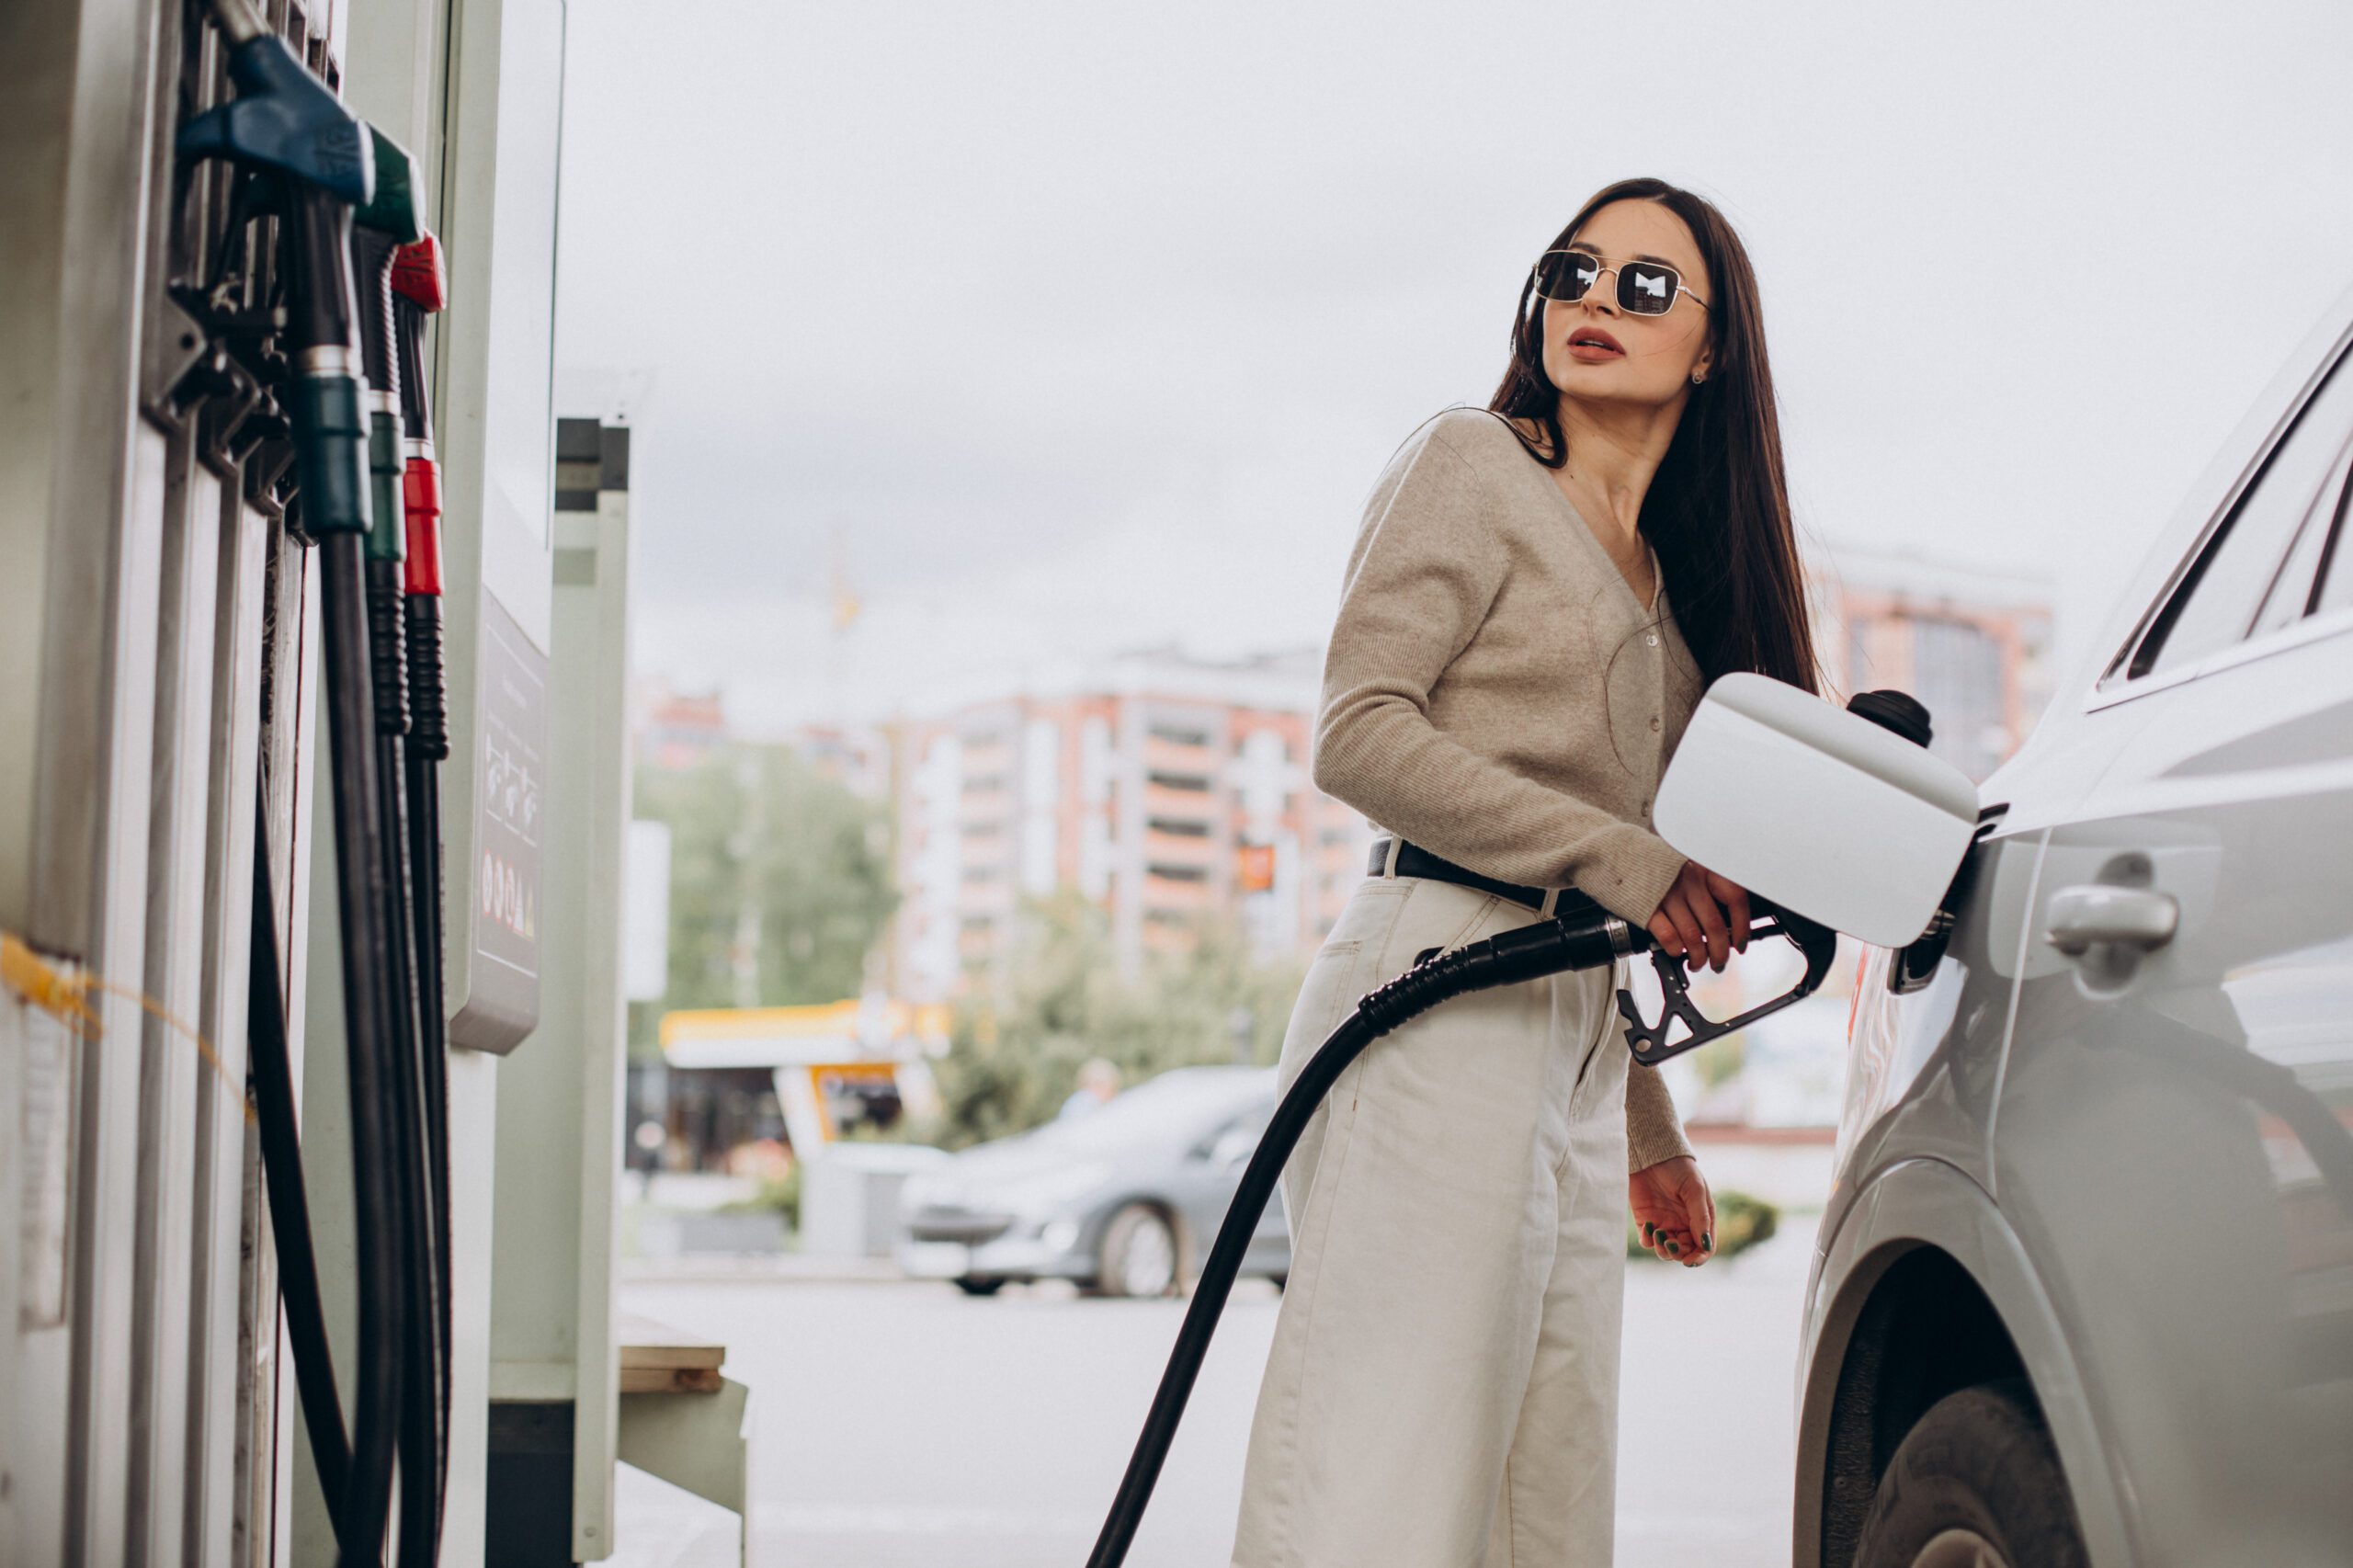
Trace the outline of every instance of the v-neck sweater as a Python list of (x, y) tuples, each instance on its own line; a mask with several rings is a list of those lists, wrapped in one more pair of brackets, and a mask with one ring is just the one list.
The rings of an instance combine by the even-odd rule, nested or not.
[[(1386, 830), (1482, 874), (1525, 885), (1575, 888), (1638, 927), (1645, 926), (1686, 860), (1649, 826), (1657, 784), (1705, 685), (1676, 623), (1661, 574), (1649, 611), (1569, 498), (1498, 415), (1453, 408), (1427, 422), (1396, 452), (1372, 490), (1351, 554), (1325, 659), (1313, 753), (1313, 782)], [(1630, 1169), (1689, 1151), (1655, 1070), (1635, 1064), (1628, 1081)]]

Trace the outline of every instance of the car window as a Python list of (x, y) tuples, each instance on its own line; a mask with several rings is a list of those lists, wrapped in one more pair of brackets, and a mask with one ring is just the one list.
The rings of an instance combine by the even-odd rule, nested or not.
[[(2266, 608), (2308, 516), (2313, 515), (2353, 430), (2353, 377), (2341, 359), (2305, 406), (2256, 477), (2181, 581), (2133, 653), (2129, 677), (2181, 668), (2247, 636)], [(2333, 492), (2320, 510), (2333, 512)]]
[(2330, 542), (2341, 528), (2347, 491), (2348, 471), (2353, 471), (2353, 448), (2348, 448), (2338, 459), (2301, 524), (2299, 531), (2257, 614), (2250, 636), (2258, 636), (2280, 629), (2303, 617), (2313, 605), (2313, 591), (2330, 551)]
[(2319, 593), (2313, 608), (2314, 614), (2353, 608), (2353, 540), (2348, 540), (2348, 512), (2353, 510), (2353, 479), (2348, 479), (2347, 493), (2341, 495), (2315, 571), (2320, 574)]
[(1101, 1153), (1127, 1149), (1154, 1139), (1184, 1135), (1186, 1129), (1216, 1115), (1238, 1096), (1232, 1069), (1176, 1069), (1120, 1094), (1099, 1109), (1073, 1119), (1051, 1120), (1032, 1135), (1074, 1152)]

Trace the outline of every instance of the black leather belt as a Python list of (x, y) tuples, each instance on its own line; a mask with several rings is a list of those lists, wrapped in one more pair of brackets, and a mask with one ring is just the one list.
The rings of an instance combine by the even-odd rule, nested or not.
[[(1395, 870), (1396, 875), (1445, 881), (1495, 893), (1534, 910), (1541, 910), (1547, 889), (1511, 883), (1484, 876), (1405, 841), (1399, 845)], [(1382, 837), (1373, 843), (1368, 868), (1368, 875), (1383, 875), (1392, 838)], [(1563, 903), (1586, 897), (1571, 890), (1563, 890)]]

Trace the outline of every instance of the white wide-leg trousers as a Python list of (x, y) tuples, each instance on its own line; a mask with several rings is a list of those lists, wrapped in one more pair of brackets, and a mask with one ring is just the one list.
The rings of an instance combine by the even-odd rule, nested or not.
[[(1623, 1101), (1628, 1056), (1612, 999), (1624, 963), (1457, 997), (1376, 1041), (1340, 1076), (1285, 1167), (1280, 1187), (1294, 1247), (1290, 1272), (1254, 1416), (1233, 1562), (1235, 1568), (1606, 1568), (1611, 1560), (1627, 1182)], [(1542, 917), (1523, 905), (1452, 882), (1383, 875), (1361, 881), (1311, 966), (1289, 1023), (1279, 1075), (1284, 1088), (1363, 993), (1409, 968), (1421, 949), (1472, 942)]]

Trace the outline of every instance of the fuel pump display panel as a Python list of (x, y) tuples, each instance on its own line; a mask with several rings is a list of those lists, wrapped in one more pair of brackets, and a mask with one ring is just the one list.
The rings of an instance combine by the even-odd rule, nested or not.
[(471, 761), (474, 799), (470, 906), (462, 926), (470, 934), (472, 984), (451, 1027), (452, 1040), (474, 1049), (504, 1053), (530, 1034), (540, 1017), (542, 835), (546, 782), (548, 660), (491, 594), (482, 596), (476, 694), (477, 744)]

